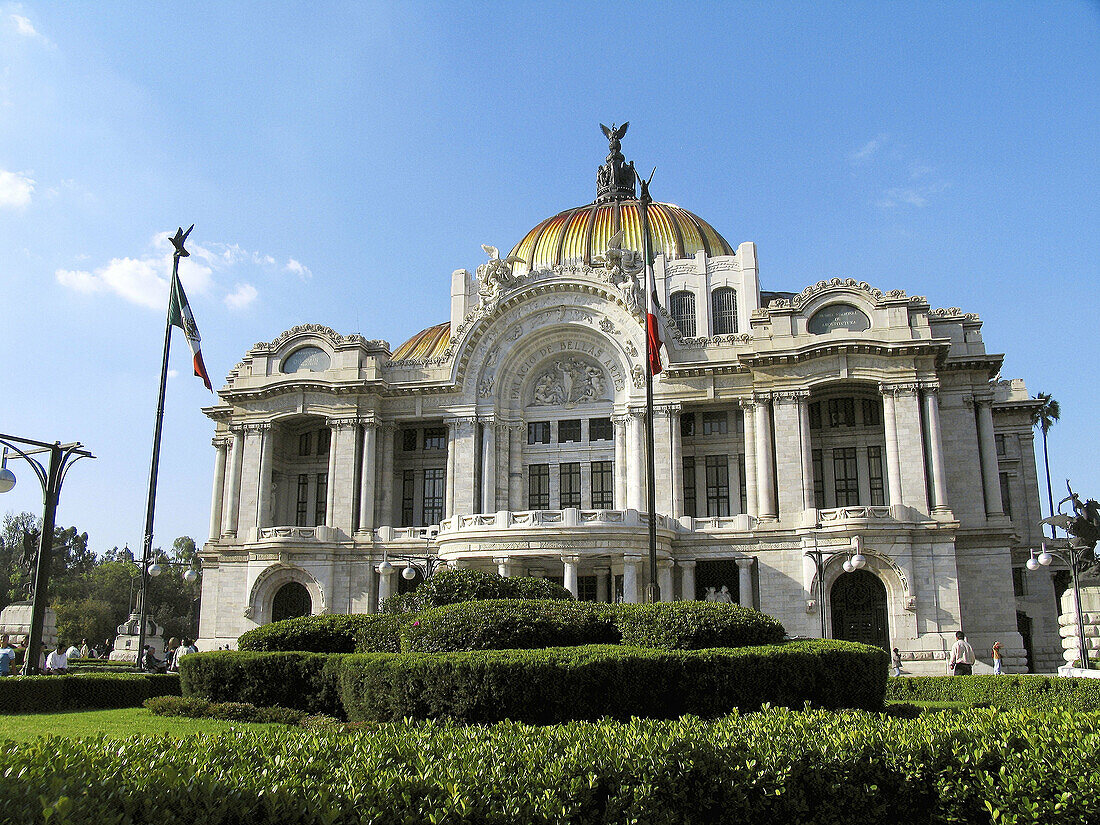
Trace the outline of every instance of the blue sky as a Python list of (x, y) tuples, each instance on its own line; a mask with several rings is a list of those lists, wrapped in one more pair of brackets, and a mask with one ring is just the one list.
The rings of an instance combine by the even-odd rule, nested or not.
[[(48, 441), (80, 440), (99, 457), (76, 465), (65, 484), (58, 520), (88, 531), (96, 551), (140, 542), (170, 262), (166, 234), (195, 222), (184, 276), (215, 388), (250, 347), (302, 322), (399, 342), (448, 316), (450, 272), (482, 262), (482, 242), (507, 249), (542, 218), (591, 200), (606, 146), (597, 124), (631, 121), (623, 152), (642, 169), (658, 168), (652, 193), (706, 217), (732, 244), (756, 241), (765, 289), (798, 290), (825, 277), (851, 277), (981, 314), (988, 350), (1007, 353), (1003, 373), (1060, 399), (1063, 421), (1051, 432), (1052, 471), (1087, 495), (1100, 497), (1095, 296), (1100, 282), (1100, 7), (1095, 3), (477, 3), (11, 3), (0, 0), (0, 431)], [(185, 341), (173, 341), (155, 541), (167, 547), (180, 534), (206, 539), (213, 462), (212, 425), (199, 410), (214, 400), (191, 374)], [(0, 501), (0, 511), (41, 510), (40, 493), (28, 472), (13, 462), (21, 483)]]

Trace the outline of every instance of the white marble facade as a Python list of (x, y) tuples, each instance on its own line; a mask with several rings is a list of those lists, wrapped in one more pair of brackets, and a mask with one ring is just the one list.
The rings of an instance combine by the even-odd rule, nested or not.
[[(665, 370), (654, 380), (658, 582), (662, 599), (693, 599), (724, 585), (735, 600), (777, 616), (793, 636), (820, 636), (823, 610), (828, 635), (863, 639), (901, 649), (907, 673), (942, 673), (955, 630), (964, 629), (981, 657), (976, 672), (990, 672), (989, 647), (1000, 640), (1009, 672), (1031, 669), (1052, 673), (1062, 657), (1052, 574), (1021, 574), (1030, 549), (1038, 545), (1040, 510), (1030, 414), (1035, 405), (1021, 381), (996, 381), (1004, 356), (986, 353), (979, 317), (956, 308), (934, 310), (923, 298), (834, 277), (794, 293), (761, 292), (754, 244), (712, 249), (668, 248), (656, 256), (655, 273), (662, 309)], [(490, 260), (474, 274), (459, 269), (451, 278), (451, 323), (427, 329), (399, 348), (318, 325), (298, 326), (248, 351), (207, 413), (216, 422), (210, 537), (204, 546), (200, 648), (233, 645), (240, 634), (274, 618), (304, 612), (371, 612), (403, 583), (401, 561), (388, 576), (377, 571), (384, 557), (432, 554), (451, 565), (555, 578), (583, 599), (640, 601), (649, 580), (643, 325), (632, 280), (596, 254), (581, 262), (502, 261), (491, 247)], [(868, 563), (863, 571), (842, 571), (857, 536)], [(825, 603), (821, 605), (813, 555), (824, 561)]]

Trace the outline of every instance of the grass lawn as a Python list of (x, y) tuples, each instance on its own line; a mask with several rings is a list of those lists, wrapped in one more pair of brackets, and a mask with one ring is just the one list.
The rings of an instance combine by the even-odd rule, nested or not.
[(69, 738), (104, 734), (112, 738), (122, 738), (142, 734), (167, 734), (173, 737), (182, 738), (200, 733), (214, 733), (234, 729), (243, 730), (286, 729), (286, 725), (235, 722), (207, 719), (156, 716), (144, 708), (125, 708), (121, 709), (80, 711), (46, 714), (0, 715), (0, 740), (29, 741), (44, 735), (51, 735)]

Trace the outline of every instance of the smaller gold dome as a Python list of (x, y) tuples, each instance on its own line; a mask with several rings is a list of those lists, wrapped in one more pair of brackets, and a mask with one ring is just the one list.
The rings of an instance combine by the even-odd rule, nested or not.
[(434, 358), (443, 354), (450, 342), (450, 323), (446, 322), (428, 328), (418, 333), (399, 346), (391, 355), (391, 361), (397, 361), (411, 359), (421, 360)]

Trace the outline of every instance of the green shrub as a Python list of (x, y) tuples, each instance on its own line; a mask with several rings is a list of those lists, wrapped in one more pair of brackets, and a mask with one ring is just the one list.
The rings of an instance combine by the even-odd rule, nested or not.
[(325, 653), (355, 653), (357, 639), (365, 627), (371, 624), (375, 617), (363, 614), (325, 614), (295, 618), (270, 623), (244, 633), (238, 640), (238, 648), (242, 650), (263, 652), (282, 651), (301, 651)]
[(898, 677), (888, 680), (887, 699), (900, 702), (964, 702), (972, 706), (984, 705), (1005, 708), (1031, 707), (1049, 709), (1060, 707), (1081, 711), (1100, 711), (1100, 680), (1083, 678), (1034, 675), (971, 675), (966, 676)]
[(184, 696), (192, 696), (214, 702), (244, 702), (263, 707), (278, 706), (334, 716), (342, 715), (338, 690), (338, 670), (343, 655), (300, 652), (213, 651), (193, 654), (180, 658), (180, 682)]
[(609, 606), (583, 602), (546, 600), (486, 600), (465, 602), (424, 610), (405, 624), (401, 632), (401, 650), (431, 652), (466, 650), (528, 649), (616, 643), (621, 639)]
[(275, 723), (297, 726), (308, 717), (304, 711), (281, 707), (259, 707), (251, 703), (237, 702), (211, 702), (194, 697), (160, 697), (147, 700), (143, 705), (155, 715), (197, 718), (212, 718), (229, 721)]
[(739, 708), (744, 712), (768, 703), (800, 708), (807, 702), (824, 707), (882, 708), (888, 655), (880, 649), (847, 642), (815, 640), (775, 646), (695, 651), (662, 651), (608, 645), (550, 649), (356, 655), (343, 658), (340, 674), (341, 701), (349, 719), (382, 721), (406, 718), (448, 718), (469, 722), (490, 722), (508, 719), (543, 724), (582, 719), (645, 717), (672, 718), (688, 714), (712, 717)]
[(368, 617), (370, 621), (364, 622), (360, 627), (356, 640), (355, 652), (365, 653), (374, 652), (399, 652), (401, 648), (401, 630), (403, 626), (415, 619), (415, 614), (409, 613), (396, 613), (394, 614), (375, 614)]
[(733, 604), (699, 601), (676, 602), (634, 605), (620, 611), (616, 618), (624, 644), (672, 650), (688, 650), (721, 647), (737, 647), (780, 643), (784, 639), (785, 631), (779, 620), (751, 608)]
[(208, 715), (211, 703), (203, 699), (195, 697), (173, 696), (164, 696), (146, 699), (143, 706), (155, 715), (164, 716), (173, 716), (193, 718), (201, 718)]
[(544, 579), (517, 577), (506, 578), (490, 572), (469, 568), (448, 569), (438, 572), (419, 585), (416, 591), (393, 601), (386, 600), (385, 608), (394, 612), (416, 611), (428, 608), (475, 600), (504, 599), (548, 599), (568, 601), (574, 598), (570, 592), (560, 585)]
[(174, 674), (95, 674), (54, 676), (6, 677), (0, 680), (0, 713), (35, 713), (82, 709), (101, 709), (131, 707), (140, 707), (145, 700), (151, 697), (165, 695), (180, 695), (180, 679)]

